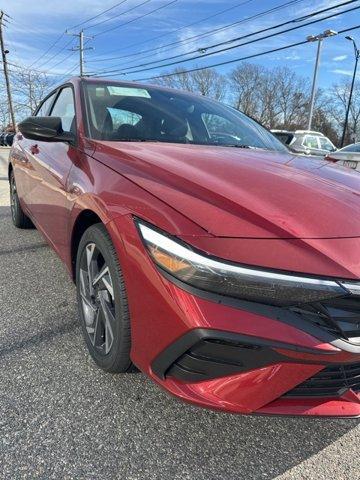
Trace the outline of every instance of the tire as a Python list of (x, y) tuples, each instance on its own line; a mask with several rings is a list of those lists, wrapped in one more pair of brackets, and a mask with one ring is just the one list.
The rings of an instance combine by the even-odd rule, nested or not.
[(12, 219), (14, 226), (21, 229), (25, 229), (34, 228), (32, 221), (30, 219), (23, 211), (18, 197), (16, 185), (14, 173), (12, 170), (9, 177), (10, 191), (10, 197), (11, 213)]
[(115, 373), (123, 373), (136, 370), (130, 359), (131, 337), (130, 319), (126, 291), (123, 277), (117, 254), (105, 227), (101, 224), (97, 224), (88, 228), (81, 239), (78, 250), (76, 264), (76, 281), (78, 305), (83, 334), (90, 354), (97, 365), (105, 371)]

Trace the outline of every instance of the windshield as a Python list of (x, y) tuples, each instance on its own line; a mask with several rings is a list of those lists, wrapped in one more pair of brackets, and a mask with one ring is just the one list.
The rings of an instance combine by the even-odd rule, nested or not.
[(88, 135), (96, 140), (138, 142), (143, 141), (222, 146), (230, 146), (242, 148), (259, 148), (287, 152), (287, 148), (268, 131), (256, 122), (234, 109), (214, 101), (180, 92), (160, 89), (153, 87), (140, 87), (132, 85), (100, 83), (90, 83), (85, 83)]
[(345, 147), (340, 150), (343, 152), (349, 152), (360, 153), (360, 143), (356, 143), (358, 144), (352, 144)]

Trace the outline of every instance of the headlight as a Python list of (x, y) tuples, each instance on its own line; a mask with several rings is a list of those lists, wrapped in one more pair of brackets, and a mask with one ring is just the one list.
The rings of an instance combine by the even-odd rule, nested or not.
[(197, 252), (190, 247), (140, 222), (136, 222), (143, 240), (151, 257), (157, 266), (178, 280), (201, 290), (255, 302), (279, 306), (289, 306), (316, 302), (330, 298), (334, 298), (350, 294), (349, 290), (342, 286), (336, 281), (299, 276), (245, 267), (218, 260)]

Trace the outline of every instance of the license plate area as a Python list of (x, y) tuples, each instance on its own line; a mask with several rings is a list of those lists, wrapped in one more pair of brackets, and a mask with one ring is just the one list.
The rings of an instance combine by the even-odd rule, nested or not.
[(356, 161), (348, 160), (344, 160), (343, 163), (344, 166), (352, 169), (356, 169), (357, 167), (357, 163)]

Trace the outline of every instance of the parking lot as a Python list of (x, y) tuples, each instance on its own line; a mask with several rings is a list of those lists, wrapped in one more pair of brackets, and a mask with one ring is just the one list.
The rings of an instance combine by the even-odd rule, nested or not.
[(226, 480), (275, 478), (284, 479), (358, 479), (360, 470), (359, 450), (360, 428), (358, 420), (340, 420), (235, 416), (198, 409), (169, 397), (140, 373), (122, 376), (103, 373), (92, 362), (86, 352), (78, 323), (74, 287), (61, 263), (36, 230), (18, 231), (12, 226), (7, 192), (6, 149), (1, 149), (0, 158), (0, 389), (0, 479), (110, 479), (133, 480), (137, 479)]

